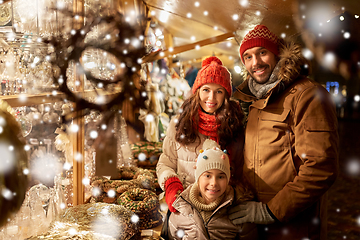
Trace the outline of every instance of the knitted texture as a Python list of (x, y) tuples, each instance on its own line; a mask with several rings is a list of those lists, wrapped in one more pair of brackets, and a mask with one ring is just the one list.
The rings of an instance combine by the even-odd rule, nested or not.
[(226, 153), (223, 152), (218, 144), (212, 140), (206, 139), (203, 145), (203, 150), (201, 150), (196, 162), (195, 177), (196, 183), (203, 172), (213, 169), (217, 169), (223, 171), (226, 175), (228, 183), (231, 175), (230, 170), (230, 164), (229, 159)]
[(213, 140), (217, 142), (218, 142), (218, 138), (217, 131), (220, 125), (216, 123), (216, 119), (215, 115), (212, 115), (205, 113), (200, 109), (198, 111), (199, 116), (199, 120), (198, 131), (202, 134), (209, 137)]
[(178, 194), (180, 194), (184, 189), (182, 184), (180, 180), (176, 177), (170, 177), (165, 183), (165, 200), (167, 204), (169, 209), (172, 212), (174, 212), (178, 211), (172, 206), (173, 203), (176, 199)]
[(267, 49), (276, 55), (279, 55), (279, 40), (277, 36), (269, 30), (266, 26), (262, 25), (256, 25), (255, 28), (247, 33), (241, 43), (239, 53), (240, 51), (240, 56), (243, 63), (244, 63), (243, 53), (248, 49), (255, 47), (263, 47)]
[(212, 83), (218, 84), (225, 88), (230, 97), (232, 94), (232, 86), (231, 75), (229, 71), (228, 71), (226, 67), (224, 67), (220, 59), (216, 57), (212, 56), (213, 57), (206, 58), (202, 63), (202, 67), (199, 71), (196, 78), (192, 88), (192, 92), (195, 93), (198, 88), (205, 84)]
[(214, 210), (219, 206), (223, 199), (225, 195), (226, 194), (223, 194), (218, 198), (214, 201), (208, 204), (206, 204), (200, 193), (199, 187), (197, 183), (194, 183), (191, 188), (190, 191), (189, 198), (193, 205), (200, 213), (206, 224), (209, 220)]

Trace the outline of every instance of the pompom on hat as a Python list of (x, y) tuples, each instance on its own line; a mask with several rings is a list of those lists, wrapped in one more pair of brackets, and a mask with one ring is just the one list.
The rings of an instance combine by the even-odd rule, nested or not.
[(200, 176), (206, 171), (213, 169), (217, 169), (223, 171), (227, 177), (227, 181), (229, 182), (231, 174), (230, 171), (230, 164), (229, 159), (226, 153), (226, 150), (222, 151), (219, 145), (214, 141), (209, 139), (205, 140), (205, 141), (203, 145), (203, 150), (201, 150), (196, 162), (195, 172), (195, 176), (196, 182), (197, 182)]
[(247, 33), (241, 43), (239, 53), (240, 51), (240, 56), (243, 63), (244, 63), (243, 54), (246, 50), (255, 47), (264, 47), (277, 56), (279, 55), (279, 40), (277, 36), (269, 30), (266, 26), (262, 25), (256, 25), (255, 28)]
[(214, 56), (205, 59), (202, 63), (202, 67), (199, 71), (196, 78), (192, 88), (192, 92), (195, 93), (198, 88), (205, 84), (212, 83), (218, 84), (225, 88), (225, 89), (231, 97), (232, 93), (232, 86), (231, 75), (227, 68), (223, 66), (222, 61), (218, 58)]

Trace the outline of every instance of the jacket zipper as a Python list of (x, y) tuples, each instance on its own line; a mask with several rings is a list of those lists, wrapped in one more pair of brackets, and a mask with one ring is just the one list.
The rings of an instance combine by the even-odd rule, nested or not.
[[(190, 202), (186, 200), (181, 196), (180, 196), (183, 200), (193, 207), (197, 213), (200, 219), (201, 219), (206, 230), (207, 238), (210, 239), (210, 235), (208, 229), (208, 224), (212, 218), (215, 214), (211, 214), (213, 215), (209, 218), (208, 223), (205, 223), (204, 220), (201, 215), (199, 211), (194, 207), (193, 206)], [(227, 201), (223, 203), (222, 204), (220, 207), (223, 208), (228, 204), (228, 201)], [(235, 195), (235, 189), (234, 191), (234, 197)]]
[[(207, 238), (210, 239), (210, 235), (209, 234), (207, 225), (204, 221), (204, 220), (201, 215), (199, 211), (194, 207), (193, 206), (191, 203), (186, 200), (181, 196), (180, 197), (191, 206), (194, 208), (198, 215), (201, 220), (202, 220), (203, 224), (205, 227)], [(210, 217), (209, 221), (211, 219)]]

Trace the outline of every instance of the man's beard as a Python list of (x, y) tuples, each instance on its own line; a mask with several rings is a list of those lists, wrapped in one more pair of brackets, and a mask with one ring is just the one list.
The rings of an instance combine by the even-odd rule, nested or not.
[[(270, 67), (270, 66), (266, 64), (262, 65), (261, 65), (255, 68), (252, 69), (255, 69), (250, 71), (252, 72), (248, 72), (252, 79), (259, 84), (263, 84), (267, 82), (269, 79), (271, 75), (272, 71), (268, 73), (264, 73), (264, 75), (260, 76), (260, 77), (255, 74), (254, 75), (254, 70), (262, 68), (266, 69), (265, 70), (265, 71), (271, 68)], [(266, 79), (265, 81), (263, 80)]]

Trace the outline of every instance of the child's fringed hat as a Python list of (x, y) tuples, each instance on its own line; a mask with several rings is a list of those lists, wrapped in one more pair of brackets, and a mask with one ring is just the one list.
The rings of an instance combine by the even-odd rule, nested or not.
[(213, 169), (217, 169), (222, 171), (226, 174), (228, 182), (229, 182), (231, 174), (230, 173), (230, 165), (228, 156), (225, 149), (223, 152), (215, 141), (208, 139), (204, 142), (203, 146), (203, 150), (201, 150), (196, 162), (195, 172), (195, 176), (196, 182), (197, 182), (202, 173), (209, 170)]

